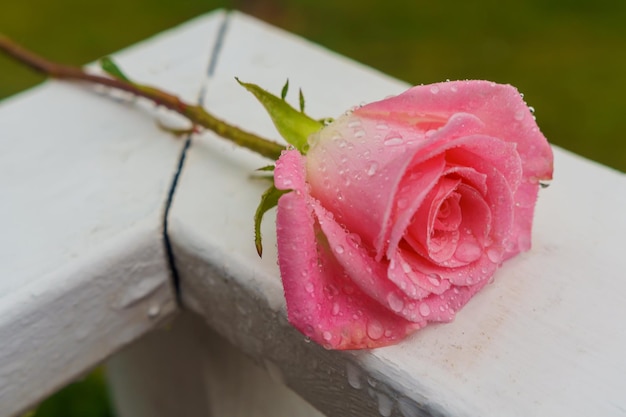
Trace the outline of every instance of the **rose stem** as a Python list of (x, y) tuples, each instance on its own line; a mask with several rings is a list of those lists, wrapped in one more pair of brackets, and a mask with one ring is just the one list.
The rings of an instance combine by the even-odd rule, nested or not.
[(222, 121), (209, 113), (200, 106), (186, 103), (176, 96), (155, 88), (140, 85), (119, 79), (86, 73), (81, 68), (69, 66), (49, 61), (19, 45), (4, 35), (0, 34), (0, 50), (34, 70), (57, 79), (75, 80), (98, 84), (125, 91), (137, 96), (150, 100), (156, 104), (167, 108), (180, 114), (196, 125), (201, 126), (238, 145), (249, 149), (261, 155), (274, 160), (278, 159), (284, 146), (272, 141), (263, 138)]

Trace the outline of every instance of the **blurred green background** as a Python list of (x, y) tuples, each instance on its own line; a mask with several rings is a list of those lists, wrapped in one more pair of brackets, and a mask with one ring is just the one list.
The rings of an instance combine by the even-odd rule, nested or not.
[[(626, 172), (626, 138), (623, 133), (626, 90), (626, 1), (604, 0), (488, 0), (473, 3), (459, 0), (438, 1), (412, 0), (134, 0), (54, 0), (4, 0), (0, 6), (0, 31), (50, 58), (71, 64), (84, 64), (191, 18), (219, 7), (239, 9), (413, 84), (468, 78), (486, 79), (516, 85), (536, 111), (537, 120), (550, 142)], [(110, 412), (102, 399), (102, 374), (96, 374), (83, 383), (101, 406), (98, 411), (72, 411), (72, 402), (90, 396), (84, 392), (74, 395), (64, 393), (49, 400), (38, 412), (37, 416), (107, 416)], [(42, 78), (0, 56), (0, 99), (40, 82)]]
[[(80, 0), (5, 0), (0, 7), (0, 30), (47, 56), (67, 63), (82, 64), (119, 49), (188, 19), (219, 7), (237, 8), (413, 84), (453, 79), (478, 78), (513, 84), (525, 94), (527, 102), (535, 108), (538, 123), (551, 142), (626, 172), (626, 139), (623, 133), (626, 90), (626, 1), (606, 0), (486, 0), (474, 3), (460, 0), (437, 1), (415, 0), (157, 0), (94, 0), (87, 2)], [(0, 99), (38, 82), (42, 79), (0, 57)]]

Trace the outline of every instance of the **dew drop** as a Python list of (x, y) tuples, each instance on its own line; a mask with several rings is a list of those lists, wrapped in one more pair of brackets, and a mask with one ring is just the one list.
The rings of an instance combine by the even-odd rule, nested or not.
[(376, 129), (381, 130), (388, 130), (389, 128), (389, 126), (385, 123), (379, 123), (376, 125)]
[(384, 145), (389, 146), (397, 146), (402, 144), (403, 143), (403, 139), (400, 135), (396, 134), (393, 134), (389, 136), (384, 140)]
[(378, 163), (375, 161), (371, 161), (368, 166), (367, 175), (371, 177), (372, 176), (376, 173), (378, 168)]
[(499, 250), (498, 250), (494, 248), (489, 248), (487, 251), (487, 256), (491, 262), (495, 263), (499, 263), (500, 262), (502, 258)]
[(382, 323), (379, 321), (375, 319), (368, 321), (367, 326), (367, 333), (370, 338), (374, 340), (378, 340), (382, 337), (384, 333), (384, 329)]
[(514, 116), (515, 120), (520, 121), (522, 121), (524, 118), (525, 113), (524, 110), (519, 110), (515, 112)]
[(406, 262), (401, 262), (401, 266), (403, 271), (408, 274), (412, 272), (412, 269), (410, 265)]
[(354, 365), (348, 362), (346, 365), (346, 375), (350, 386), (355, 389), (360, 389), (362, 386), (361, 377), (359, 369)]
[(155, 318), (159, 315), (161, 310), (159, 305), (154, 305), (150, 307), (148, 311), (148, 316), (151, 318)]
[(343, 254), (345, 250), (343, 246), (341, 245), (337, 245), (335, 248), (336, 253), (341, 254)]
[(429, 316), (431, 312), (430, 307), (425, 303), (421, 303), (419, 307), (419, 312), (423, 317), (427, 317)]
[(454, 93), (456, 93), (458, 90), (459, 89), (455, 86), (453, 86), (449, 89)]
[(314, 289), (314, 285), (310, 282), (307, 282), (305, 285), (305, 290), (309, 293), (313, 293)]
[(354, 119), (350, 121), (347, 126), (350, 128), (354, 128), (362, 126), (361, 125), (361, 121), (358, 119)]
[(319, 139), (320, 135), (316, 133), (310, 135), (307, 141), (310, 147), (314, 147), (319, 141)]
[(348, 236), (348, 238), (354, 245), (358, 247), (362, 242), (361, 238), (358, 234), (354, 233), (350, 233)]
[(430, 283), (434, 286), (439, 286), (441, 282), (441, 276), (437, 274), (433, 273), (429, 274), (428, 273), (427, 277)]
[(333, 305), (331, 312), (331, 313), (333, 316), (337, 316), (338, 315), (340, 311), (340, 307), (339, 303), (335, 302)]
[(322, 335), (323, 339), (327, 341), (330, 341), (332, 338), (332, 334), (328, 331), (324, 331)]
[(529, 111), (534, 114), (535, 112), (535, 108), (532, 106), (528, 106)]
[(431, 86), (430, 88), (430, 92), (433, 94), (438, 94), (439, 92), (439, 87), (435, 86)]
[(389, 306), (394, 312), (398, 313), (402, 311), (404, 307), (404, 302), (400, 296), (396, 293), (392, 292), (388, 294), (387, 299)]
[(384, 417), (388, 417), (391, 415), (393, 407), (393, 402), (390, 397), (382, 393), (379, 392), (375, 395), (377, 395), (378, 403), (378, 407), (380, 415)]
[(355, 132), (354, 137), (357, 138), (363, 138), (366, 134), (366, 132), (362, 129)]
[(345, 148), (347, 144), (347, 141), (344, 139), (342, 139), (338, 141), (338, 144), (339, 148)]
[(479, 258), (481, 254), (481, 248), (476, 244), (472, 242), (464, 242), (458, 246), (455, 252), (455, 257), (459, 260), (463, 262), (471, 262)]
[(340, 201), (344, 200), (342, 199), (344, 198), (342, 193), (341, 192), (337, 192), (337, 199)]
[(547, 181), (539, 181), (539, 184), (541, 188), (547, 188), (551, 185), (551, 181), (549, 180), (545, 180)]

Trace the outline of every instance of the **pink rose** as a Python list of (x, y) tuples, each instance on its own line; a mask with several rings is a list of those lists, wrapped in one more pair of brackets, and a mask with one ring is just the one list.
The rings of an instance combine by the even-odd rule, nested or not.
[(304, 334), (324, 346), (336, 349), (371, 348), (395, 343), (430, 322), (449, 322), (463, 305), (488, 282), (503, 261), (530, 248), (533, 213), (540, 180), (549, 180), (552, 175), (552, 152), (523, 99), (514, 87), (482, 81), (460, 81), (414, 87), (401, 95), (363, 106), (341, 117), (310, 138), (311, 147), (305, 157), (296, 150), (285, 151), (277, 162), (275, 172), (275, 188), (292, 191), (282, 196), (278, 202), (277, 225), (279, 261), (290, 322)]

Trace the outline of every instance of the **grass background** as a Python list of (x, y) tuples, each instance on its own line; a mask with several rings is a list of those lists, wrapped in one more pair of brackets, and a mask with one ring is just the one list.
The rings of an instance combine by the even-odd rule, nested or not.
[[(467, 1), (385, 0), (97, 0), (6, 0), (0, 7), (0, 31), (50, 58), (72, 64), (82, 64), (96, 59), (191, 18), (219, 7), (237, 8), (413, 84), (427, 83), (449, 79), (478, 78), (513, 84), (523, 92), (528, 103), (535, 108), (538, 122), (550, 142), (626, 172), (626, 138), (623, 133), (626, 90), (626, 3), (613, 0), (488, 0), (472, 3)], [(102, 391), (102, 374), (94, 374), (86, 380), (87, 391), (74, 394), (63, 393), (49, 400), (38, 411), (38, 416), (110, 416)], [(0, 56), (0, 100), (39, 82), (42, 78)], [(100, 411), (72, 411), (72, 402), (94, 396)]]

